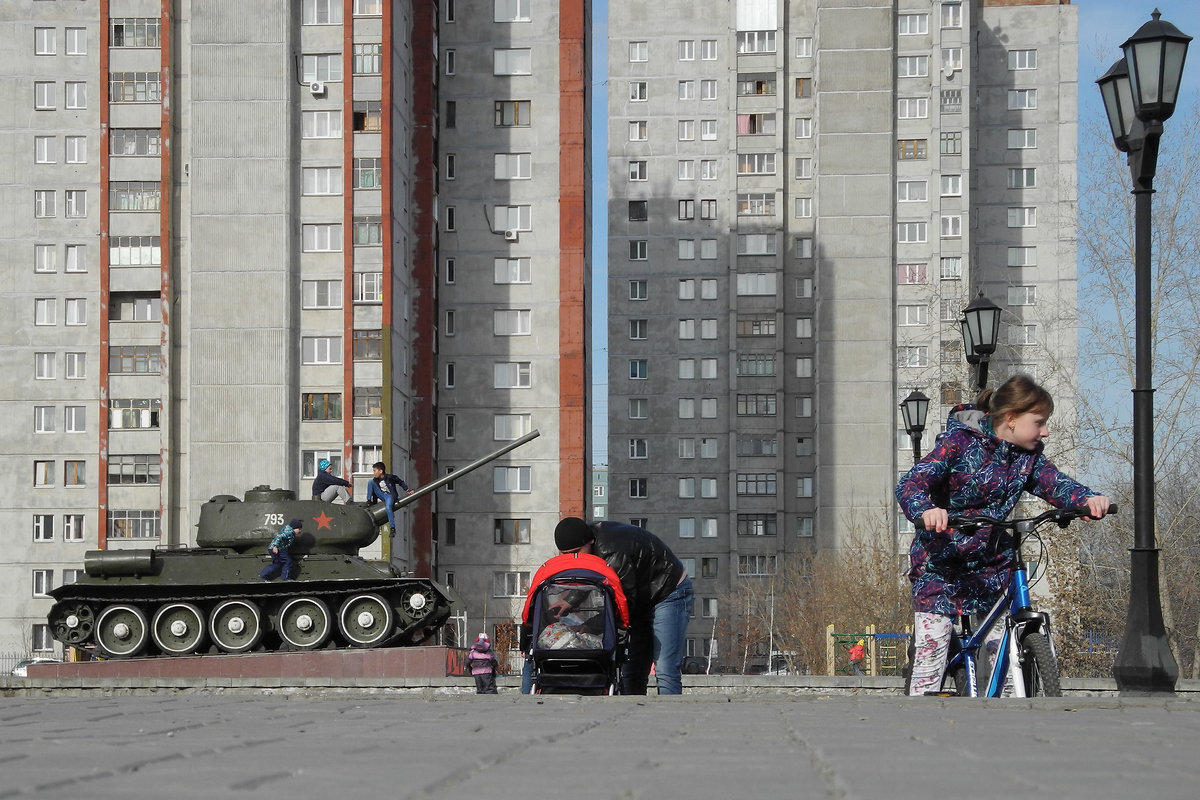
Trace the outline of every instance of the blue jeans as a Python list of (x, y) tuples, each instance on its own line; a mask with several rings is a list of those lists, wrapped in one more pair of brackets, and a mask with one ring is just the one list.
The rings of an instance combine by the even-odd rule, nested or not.
[(383, 503), (386, 509), (389, 525), (394, 533), (395, 527), (395, 522), (393, 505), (396, 498), (379, 490), (376, 481), (371, 480), (367, 482), (367, 503), (370, 504), (373, 498), (379, 498)]
[(656, 665), (658, 694), (682, 694), (681, 667), (685, 655), (686, 631), (693, 609), (694, 592), (691, 579), (687, 576), (666, 599), (654, 607), (653, 636), (653, 659)]

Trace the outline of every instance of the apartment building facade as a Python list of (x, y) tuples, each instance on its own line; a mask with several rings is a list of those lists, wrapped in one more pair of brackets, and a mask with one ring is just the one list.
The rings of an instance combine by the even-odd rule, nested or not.
[[(745, 582), (767, 583), (795, 554), (833, 548), (866, 534), (903, 554), (911, 528), (895, 515), (891, 491), (912, 455), (896, 406), (916, 387), (933, 399), (926, 442), (931, 443), (949, 408), (973, 394), (957, 325), (963, 309), (980, 290), (1004, 309), (1000, 351), (991, 363), (993, 380), (1019, 369), (1059, 387), (1073, 376), (1075, 111), (1077, 30), (1074, 6), (1039, 2), (899, 2), (739, 0), (697, 19), (684, 4), (611, 3), (609, 20), (609, 516), (649, 526), (675, 549), (696, 579), (696, 613), (689, 636), (688, 654), (704, 653), (720, 621), (731, 630)], [(1070, 399), (1059, 408), (1069, 425)]]
[[(0, 472), (18, 490), (0, 512), (7, 540), (0, 650), (54, 650), (45, 622), (51, 589), (78, 576), (87, 549), (190, 544), (202, 502), (263, 484), (291, 489), (304, 498), (322, 457), (353, 482), (360, 501), (375, 460), (417, 486), (500, 447), (505, 437), (493, 419), (512, 404), (544, 431), (541, 439), (398, 514), (398, 533), (363, 553), (436, 577), (438, 505), (466, 495), (471, 503), (456, 508), (461, 541), (474, 543), (476, 522), (490, 540), (495, 519), (513, 517), (523, 469), (538, 464), (538, 508), (581, 510), (587, 496), (585, 420), (583, 163), (568, 175), (543, 165), (521, 204), (539, 200), (537, 242), (510, 243), (489, 234), (442, 247), (453, 178), (442, 171), (438, 137), (448, 130), (438, 86), (450, 78), (438, 37), (462, 20), (463, 3), (344, 0), (162, 2), (158, 0), (27, 0), (0, 8), (0, 37), (12, 94), (0, 120), (9, 169), (0, 193), (9, 281), (2, 293), (7, 427)], [(552, 88), (537, 98), (555, 124), (530, 138), (522, 152), (551, 153), (560, 127), (582, 153), (584, 124), (582, 56), (587, 21), (579, 2), (564, 51), (579, 68), (565, 75), (547, 61), (535, 80), (552, 75), (573, 100), (560, 108)], [(486, 308), (487, 326), (539, 307), (536, 344), (470, 364), (456, 356), (438, 292), (449, 290), (466, 331), (481, 329), (473, 314)], [(494, 0), (478, 22), (515, 41), (531, 34), (545, 42), (560, 20), (557, 4)], [(542, 263), (535, 298), (509, 296), (507, 283), (484, 302), (465, 299), (519, 247)], [(512, 126), (492, 123), (492, 101), (482, 101), (470, 154), (511, 151)], [(456, 359), (474, 410), (441, 427), (446, 359)], [(536, 361), (537, 401), (492, 381), (500, 366)], [(485, 607), (493, 585), (459, 569), (458, 590)], [(482, 193), (473, 161), (457, 185)], [(578, 197), (568, 214), (546, 198)], [(457, 258), (462, 291), (445, 279)], [(515, 471), (514, 491), (491, 490)], [(490, 190), (494, 206), (520, 206)], [(488, 374), (474, 387), (476, 365)]]

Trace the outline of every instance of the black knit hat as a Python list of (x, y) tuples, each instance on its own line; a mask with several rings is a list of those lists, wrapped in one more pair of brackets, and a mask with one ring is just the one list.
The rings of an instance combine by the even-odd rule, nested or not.
[(584, 520), (574, 517), (568, 517), (559, 522), (555, 530), (555, 544), (560, 552), (578, 549), (591, 542), (596, 538), (590, 526)]
[(290, 519), (289, 526), (293, 529), (298, 529), (303, 527), (303, 522), (299, 519)]

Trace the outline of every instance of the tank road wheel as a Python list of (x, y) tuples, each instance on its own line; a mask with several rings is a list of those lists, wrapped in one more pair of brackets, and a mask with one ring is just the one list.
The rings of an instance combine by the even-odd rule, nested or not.
[(140, 654), (144, 649), (149, 639), (149, 627), (145, 616), (136, 606), (122, 605), (111, 605), (102, 610), (96, 623), (96, 636), (99, 647), (108, 655), (115, 658), (133, 657)]
[(89, 640), (95, 627), (95, 613), (90, 606), (82, 602), (64, 602), (57, 603), (52, 607), (48, 619), (54, 638), (69, 645), (80, 645)]
[(330, 613), (326, 604), (317, 598), (299, 597), (286, 601), (280, 608), (278, 620), (278, 633), (281, 638), (295, 649), (310, 650), (319, 647), (327, 640), (331, 631)]
[(194, 653), (204, 641), (206, 633), (205, 615), (196, 606), (186, 603), (168, 603), (159, 608), (153, 619), (151, 630), (155, 643), (163, 653), (170, 655), (186, 655)]
[(415, 587), (406, 589), (402, 593), (400, 607), (402, 613), (414, 622), (420, 621), (429, 615), (435, 600), (430, 590)]
[(342, 634), (351, 645), (361, 647), (373, 647), (382, 643), (393, 631), (393, 614), (390, 605), (382, 598), (375, 594), (365, 594), (351, 597), (343, 603), (339, 612), (339, 625)]
[(260, 611), (254, 603), (247, 600), (227, 600), (217, 605), (210, 616), (209, 622), (211, 637), (222, 652), (235, 654), (247, 652), (255, 646), (261, 637), (263, 630)]

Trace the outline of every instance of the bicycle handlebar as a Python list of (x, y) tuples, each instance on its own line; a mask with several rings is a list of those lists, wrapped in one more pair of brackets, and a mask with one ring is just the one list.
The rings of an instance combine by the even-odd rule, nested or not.
[[(1053, 521), (1063, 527), (1072, 520), (1090, 516), (1090, 510), (1085, 506), (1067, 508), (1053, 508), (1034, 517), (1004, 521), (983, 514), (961, 515), (951, 514), (948, 518), (948, 524), (953, 527), (991, 525), (1015, 531), (1017, 526), (1022, 523), (1033, 523), (1032, 528), (1036, 528), (1046, 522)], [(1106, 515), (1114, 514), (1119, 510), (1116, 503), (1110, 505)]]

